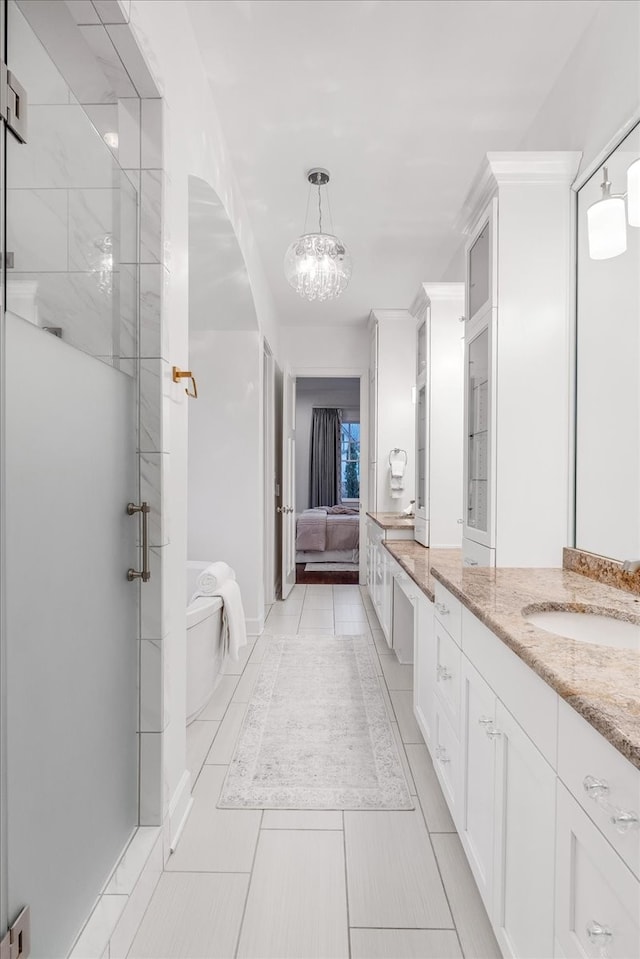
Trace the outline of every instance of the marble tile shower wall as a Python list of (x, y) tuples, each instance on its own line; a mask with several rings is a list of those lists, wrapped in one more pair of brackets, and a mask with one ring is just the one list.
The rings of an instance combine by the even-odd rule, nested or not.
[(163, 102), (129, 28), (128, 2), (98, 1), (67, 7), (75, 22), (64, 23), (40, 4), (40, 22), (29, 25), (13, 3), (9, 21), (10, 65), (29, 93), (28, 144), (8, 143), (7, 248), (15, 257), (7, 287), (7, 309), (38, 325), (61, 328), (63, 341), (138, 379), (139, 498), (150, 503), (151, 580), (140, 588), (139, 677), (139, 824), (160, 826), (167, 812), (162, 779), (162, 740), (168, 721), (164, 705), (165, 665), (163, 647), (168, 621), (164, 606), (163, 571), (168, 540), (163, 497), (169, 467), (168, 406), (172, 385), (167, 332), (160, 309), (168, 268), (162, 230), (162, 206), (165, 184), (162, 166)]

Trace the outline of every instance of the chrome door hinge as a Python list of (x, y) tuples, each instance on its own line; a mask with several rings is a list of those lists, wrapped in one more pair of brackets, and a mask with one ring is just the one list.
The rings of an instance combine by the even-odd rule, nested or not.
[(6, 934), (0, 942), (0, 959), (26, 959), (30, 954), (30, 917), (29, 906), (23, 908), (19, 915)]
[(0, 63), (0, 116), (6, 123), (8, 127), (21, 142), (25, 143), (27, 135), (27, 120), (28, 104), (26, 92), (13, 73), (7, 68), (6, 64)]

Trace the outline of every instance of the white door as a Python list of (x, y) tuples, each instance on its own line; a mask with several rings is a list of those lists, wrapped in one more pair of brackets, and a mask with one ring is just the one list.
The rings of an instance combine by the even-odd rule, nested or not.
[(281, 507), (279, 507), (282, 526), (282, 599), (286, 599), (295, 583), (296, 577), (296, 556), (295, 543), (296, 533), (295, 510), (295, 428), (296, 380), (289, 370), (284, 373), (282, 450), (283, 454)]
[(139, 503), (136, 424), (138, 390), (135, 336), (124, 313), (127, 292), (136, 300), (135, 264), (124, 265), (125, 249), (136, 251), (137, 193), (15, 2), (8, 5), (8, 65), (25, 84), (30, 98), (25, 145), (8, 136), (6, 147), (6, 247), (14, 254), (7, 264), (7, 298), (2, 312), (4, 420), (2, 484), (5, 512), (3, 525), (5, 716), (3, 816), (6, 820), (6, 844), (2, 851), (5, 880), (3, 912), (10, 923), (25, 905), (31, 907), (31, 959), (66, 956), (138, 821), (138, 719), (139, 609), (141, 580), (127, 581), (128, 567), (139, 569), (137, 539), (140, 517), (127, 515), (127, 502)]

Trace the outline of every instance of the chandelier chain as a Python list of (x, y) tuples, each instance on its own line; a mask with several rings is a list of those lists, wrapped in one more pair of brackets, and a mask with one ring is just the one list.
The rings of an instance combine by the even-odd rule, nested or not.
[(321, 197), (321, 187), (318, 183), (318, 198), (319, 220), (319, 233), (322, 234), (322, 220)]

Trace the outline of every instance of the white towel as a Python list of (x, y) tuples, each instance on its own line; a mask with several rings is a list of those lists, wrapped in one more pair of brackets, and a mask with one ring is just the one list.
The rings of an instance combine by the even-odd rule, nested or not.
[(222, 637), (223, 653), (228, 653), (234, 661), (238, 660), (238, 650), (247, 643), (246, 625), (240, 589), (235, 580), (228, 579), (217, 588), (215, 594), (223, 600), (222, 621)]
[(403, 477), (405, 469), (406, 464), (404, 460), (400, 459), (392, 459), (390, 464), (391, 472), (391, 476), (394, 478), (399, 478)]
[(218, 587), (228, 581), (235, 581), (235, 572), (226, 562), (214, 562), (205, 568), (199, 575), (196, 582), (196, 587), (193, 595), (192, 600), (202, 596), (208, 596), (217, 595)]

